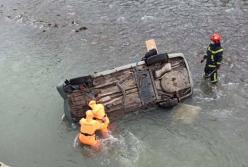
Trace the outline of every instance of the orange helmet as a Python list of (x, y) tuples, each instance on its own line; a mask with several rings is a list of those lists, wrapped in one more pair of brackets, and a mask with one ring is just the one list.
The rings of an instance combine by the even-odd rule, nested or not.
[(90, 118), (89, 119), (93, 118), (93, 112), (91, 110), (87, 110), (86, 113), (86, 118)]
[(210, 40), (214, 42), (216, 45), (216, 43), (220, 43), (220, 42), (222, 38), (220, 34), (219, 33), (215, 33), (210, 36)]
[(89, 107), (93, 108), (91, 107), (95, 105), (96, 105), (96, 101), (95, 100), (92, 100), (88, 103)]

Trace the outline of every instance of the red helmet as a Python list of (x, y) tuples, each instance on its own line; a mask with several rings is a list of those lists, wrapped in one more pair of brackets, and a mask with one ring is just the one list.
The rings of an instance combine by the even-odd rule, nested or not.
[(220, 34), (219, 33), (215, 33), (210, 36), (210, 40), (211, 40), (215, 43), (220, 43), (220, 42), (222, 38)]

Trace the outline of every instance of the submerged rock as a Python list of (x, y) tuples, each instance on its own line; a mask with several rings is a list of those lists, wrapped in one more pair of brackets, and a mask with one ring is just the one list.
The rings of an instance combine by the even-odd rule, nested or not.
[(80, 27), (79, 29), (75, 30), (75, 32), (84, 31), (82, 30), (87, 30), (88, 28), (84, 26)]
[(55, 23), (54, 26), (56, 28), (58, 28), (58, 24)]

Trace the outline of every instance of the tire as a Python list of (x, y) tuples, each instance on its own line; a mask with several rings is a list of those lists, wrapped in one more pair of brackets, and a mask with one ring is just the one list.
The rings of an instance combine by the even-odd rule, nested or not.
[(77, 85), (84, 84), (89, 87), (93, 86), (93, 79), (90, 75), (88, 76), (81, 77), (70, 79), (69, 83), (72, 85)]
[(156, 63), (167, 63), (168, 61), (168, 54), (166, 53), (162, 54), (154, 55), (150, 57), (148, 57), (145, 61), (147, 66), (149, 66)]
[(146, 59), (152, 56), (157, 55), (157, 50), (156, 49), (152, 49), (150, 50), (145, 54), (144, 59)]
[(169, 99), (166, 101), (158, 103), (159, 106), (163, 108), (169, 108), (177, 105), (178, 103), (178, 99), (176, 98), (171, 98), (173, 99)]

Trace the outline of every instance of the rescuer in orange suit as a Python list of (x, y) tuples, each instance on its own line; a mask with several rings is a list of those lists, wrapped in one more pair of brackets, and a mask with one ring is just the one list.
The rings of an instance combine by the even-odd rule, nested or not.
[(105, 111), (104, 106), (103, 104), (97, 104), (95, 100), (91, 100), (89, 103), (89, 106), (92, 110), (94, 116), (92, 117), (100, 123), (103, 123), (104, 125), (100, 130), (103, 137), (105, 138), (109, 136), (109, 133), (108, 126), (110, 122), (108, 117), (107, 116)]
[(99, 150), (101, 145), (100, 141), (96, 139), (96, 133), (95, 135), (96, 130), (102, 129), (104, 125), (104, 123), (102, 123), (93, 119), (93, 112), (90, 110), (89, 109), (86, 113), (86, 119), (84, 118), (81, 119), (79, 123), (80, 123), (81, 127), (80, 126), (79, 141), (83, 144), (88, 145), (92, 147), (93, 149), (98, 150)]

